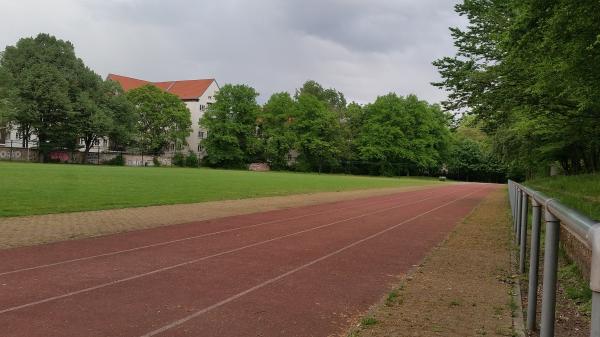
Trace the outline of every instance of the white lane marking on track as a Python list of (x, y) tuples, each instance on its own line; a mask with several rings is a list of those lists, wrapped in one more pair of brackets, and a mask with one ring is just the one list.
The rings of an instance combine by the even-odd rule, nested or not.
[[(236, 252), (275, 241), (334, 225), (340, 223), (380, 213), (393, 209), (410, 205), (417, 204), (423, 201), (436, 198), (436, 196), (421, 199), (414, 202), (402, 204), (384, 209), (367, 213), (361, 215), (348, 218), (296, 232), (247, 245), (233, 249), (210, 255), (169, 266), (153, 270), (148, 272), (135, 275), (125, 278), (112, 281), (60, 295), (50, 297), (40, 300), (0, 310), (0, 314), (2, 314), (53, 301), (88, 292), (110, 286), (133, 280), (166, 271), (185, 266), (212, 258)], [(454, 193), (443, 194), (443, 196), (449, 195)]]
[[(295, 220), (303, 218), (327, 213), (357, 207), (355, 206), (349, 206), (347, 207), (342, 207), (319, 212), (306, 214), (299, 216), (273, 220), (246, 226), (242, 226), (224, 230), (213, 232), (167, 241), (111, 252), (90, 256), (72, 259), (51, 263), (13, 270), (5, 272), (0, 272), (0, 276), (3, 276), (28, 271), (56, 266), (98, 258), (111, 256), (156, 247), (163, 246), (185, 241), (218, 235), (235, 231), (254, 228), (270, 224), (287, 221)], [(382, 202), (394, 201), (399, 195), (395, 195), (394, 197), (387, 198)], [(426, 188), (415, 191), (428, 191), (436, 188)], [(371, 201), (365, 204), (369, 205), (377, 203), (382, 201)]]
[(386, 229), (361, 239), (330, 253), (291, 270), (287, 272), (263, 282), (253, 287), (243, 291), (187, 316), (141, 336), (142, 337), (150, 337), (159, 334), (184, 323), (207, 312), (233, 301), (247, 294), (264, 287), (279, 280), (315, 264), (330, 257), (338, 254), (357, 245), (390, 231), (418, 218), (460, 200), (464, 199), (477, 192), (484, 190), (484, 188), (477, 190), (462, 197), (441, 205), (407, 220), (401, 222)]

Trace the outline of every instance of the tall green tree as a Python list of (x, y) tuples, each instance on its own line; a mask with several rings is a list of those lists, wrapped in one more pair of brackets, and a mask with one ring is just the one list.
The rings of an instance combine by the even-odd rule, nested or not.
[(264, 144), (263, 146), (265, 159), (270, 164), (271, 168), (278, 169), (285, 169), (288, 165), (288, 156), (294, 149), (296, 142), (296, 134), (293, 129), (292, 126), (298, 115), (296, 102), (292, 98), (289, 93), (285, 92), (273, 94), (263, 108), (260, 119), (261, 125), (261, 136)]
[(126, 96), (133, 105), (135, 113), (137, 117), (137, 127), (136, 142), (143, 151), (150, 151), (154, 157), (161, 155), (169, 144), (185, 144), (185, 140), (191, 131), (191, 115), (185, 104), (177, 96), (164, 91), (153, 85), (146, 85), (127, 92)]
[(118, 84), (110, 80), (104, 81), (90, 69), (86, 67), (80, 74), (80, 91), (73, 105), (74, 114), (72, 122), (77, 131), (77, 136), (83, 141), (84, 156), (81, 158), (84, 162), (93, 144), (100, 139), (110, 138), (110, 142), (114, 144), (113, 148), (118, 148), (119, 144), (127, 144), (132, 141), (135, 126), (134, 122), (135, 118), (133, 107), (127, 100)]
[(99, 76), (89, 70), (87, 75), (89, 80), (83, 91), (78, 96), (74, 105), (75, 117), (75, 124), (77, 128), (79, 137), (83, 140), (84, 146), (84, 161), (91, 148), (98, 139), (109, 139), (111, 149), (116, 150), (123, 150), (135, 140), (136, 115), (134, 111), (134, 107), (128, 100), (119, 84), (110, 80), (103, 81)]
[(506, 181), (507, 176), (513, 179), (520, 179), (519, 173), (511, 171), (498, 157), (492, 150), (490, 138), (481, 129), (479, 123), (471, 116), (464, 116), (460, 120), (457, 128), (453, 130), (449, 148), (449, 155), (447, 161), (447, 174), (451, 179), (470, 181), (502, 182)]
[[(3, 140), (8, 137), (8, 127), (10, 123), (12, 114), (14, 113), (12, 106), (11, 99), (14, 95), (14, 86), (10, 83), (10, 79), (8, 74), (5, 68), (0, 65), (0, 139)], [(0, 52), (0, 59), (2, 58), (2, 54)]]
[(258, 130), (257, 121), (259, 115), (260, 107), (256, 101), (258, 94), (254, 88), (246, 85), (239, 85), (225, 84), (215, 96), (215, 101), (201, 119), (199, 124), (207, 129), (207, 137), (202, 143), (207, 153), (206, 161), (209, 165), (227, 167), (243, 167), (250, 162), (259, 158), (262, 154), (261, 145), (257, 135)]
[(411, 95), (405, 98), (392, 93), (387, 95), (378, 97), (375, 102), (366, 106), (364, 120), (356, 144), (359, 158), (365, 162), (374, 164), (370, 173), (388, 175), (412, 173), (436, 173), (441, 167), (448, 144), (449, 136), (447, 125), (449, 121), (439, 107), (420, 100), (416, 96)]
[(342, 145), (342, 140), (337, 115), (328, 108), (327, 104), (312, 94), (306, 93), (302, 93), (297, 96), (298, 118), (292, 122), (292, 130), (297, 134), (297, 149), (300, 153), (298, 158), (299, 162), (299, 168), (302, 170), (309, 170), (321, 172), (324, 170), (331, 170), (339, 166), (339, 161), (340, 149)]
[(111, 149), (117, 151), (124, 151), (127, 147), (135, 142), (137, 136), (136, 129), (138, 122), (138, 116), (133, 105), (128, 99), (120, 85), (114, 81), (106, 80), (101, 87), (101, 94), (100, 101), (104, 110), (108, 112), (111, 120), (111, 126), (107, 135), (109, 139)]
[(11, 119), (17, 126), (25, 147), (33, 133), (37, 136), (42, 153), (54, 147), (64, 147), (73, 148), (77, 142), (72, 123), (73, 117), (73, 105), (81, 91), (79, 84), (79, 75), (85, 67), (82, 61), (75, 56), (74, 47), (70, 42), (57, 39), (47, 34), (40, 34), (34, 38), (24, 38), (18, 41), (15, 46), (8, 46), (5, 50), (0, 61), (1, 66), (6, 70), (10, 82), (14, 85), (15, 93), (11, 99), (14, 109)]
[(455, 6), (458, 14), (468, 17), (469, 23), (465, 29), (452, 28), (452, 33), (458, 52), (456, 56), (443, 58), (435, 62), (442, 76), (442, 81), (434, 84), (449, 91), (449, 100), (444, 104), (447, 109), (458, 111), (467, 111), (477, 116), (483, 123), (484, 130), (491, 135), (499, 155), (511, 166), (520, 165), (532, 175), (538, 166), (558, 162), (568, 174), (600, 169), (600, 94), (600, 47), (597, 23), (600, 19), (600, 3), (594, 0), (570, 1), (566, 0), (544, 1), (539, 0), (509, 1), (470, 0)]
[(296, 90), (295, 98), (298, 99), (300, 95), (305, 94), (309, 94), (315, 97), (319, 100), (326, 103), (329, 109), (333, 111), (337, 114), (339, 119), (342, 120), (345, 116), (346, 107), (347, 103), (345, 97), (343, 93), (333, 88), (325, 89), (317, 82), (313, 80), (309, 80), (304, 83), (302, 87)]

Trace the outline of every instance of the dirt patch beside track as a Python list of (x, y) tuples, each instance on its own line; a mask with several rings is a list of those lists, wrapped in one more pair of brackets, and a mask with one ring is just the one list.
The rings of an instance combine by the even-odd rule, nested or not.
[(516, 307), (511, 301), (512, 282), (510, 260), (510, 221), (508, 217), (506, 194), (505, 189), (499, 189), (490, 194), (449, 236), (447, 240), (430, 254), (421, 265), (414, 267), (411, 273), (375, 308), (359, 322), (355, 328), (348, 333), (351, 337), (379, 336), (513, 336), (512, 314)]
[(283, 196), (186, 204), (130, 208), (110, 210), (43, 215), (7, 218), (0, 218), (0, 249), (12, 248), (75, 239), (100, 236), (122, 232), (211, 219), (244, 214), (274, 210), (369, 197), (436, 187), (429, 186), (416, 186), (410, 187), (361, 190), (338, 192), (329, 192)]

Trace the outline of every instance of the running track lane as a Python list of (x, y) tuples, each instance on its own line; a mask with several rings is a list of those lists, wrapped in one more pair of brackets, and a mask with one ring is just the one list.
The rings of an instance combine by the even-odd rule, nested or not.
[[(270, 221), (240, 227), (236, 230), (222, 230), (144, 246), (92, 256), (51, 263), (22, 269), (18, 269), (2, 274), (4, 286), (0, 288), (0, 293), (9, 309), (0, 309), (0, 314), (9, 311), (62, 297), (93, 290), (119, 282), (128, 281), (185, 265), (266, 243), (275, 240), (279, 240), (332, 226), (343, 225), (347, 222), (378, 215), (389, 217), (391, 212), (404, 212), (403, 208), (415, 206), (426, 200), (448, 197), (452, 193), (457, 192), (433, 190), (422, 196), (417, 194), (396, 196), (384, 201), (362, 203), (362, 207), (350, 211), (348, 207), (334, 208), (326, 212), (309, 213), (302, 216), (288, 218), (284, 222)], [(20, 289), (40, 289), (35, 292), (24, 292)], [(260, 226), (261, 231), (252, 231)], [(78, 270), (74, 276), (73, 270)], [(240, 231), (246, 235), (239, 235)], [(218, 240), (213, 239), (218, 235)]]
[[(394, 196), (368, 198), (356, 201), (257, 214), (244, 222), (238, 217), (130, 233), (89, 240), (74, 241), (3, 252), (3, 261), (12, 254), (13, 262), (0, 270), (16, 270), (89, 255), (93, 249), (76, 250), (69, 245), (98, 243), (101, 248), (94, 252), (103, 253), (159, 242), (163, 231), (162, 241), (199, 234), (192, 227), (208, 233), (225, 228), (250, 227), (243, 229), (141, 250), (9, 274), (0, 276), (0, 310), (48, 296), (64, 293), (64, 279), (68, 280), (66, 288), (71, 291), (100, 282), (102, 277), (113, 279), (171, 265), (181, 260), (189, 261), (212, 254), (217, 256), (179, 267), (67, 297), (0, 313), (2, 336), (244, 336), (253, 335), (276, 336), (326, 336), (343, 330), (349, 321), (384, 294), (393, 278), (420, 261), (428, 250), (433, 246), (492, 189), (493, 185), (467, 184), (427, 190), (400, 193)], [(327, 211), (328, 206), (331, 212), (252, 227), (258, 223)], [(25, 257), (20, 268), (14, 261), (20, 254)], [(128, 238), (129, 245), (121, 244), (121, 238)], [(36, 256), (51, 256), (35, 261)], [(178, 236), (176, 228), (185, 234)], [(394, 204), (407, 206), (394, 208)]]

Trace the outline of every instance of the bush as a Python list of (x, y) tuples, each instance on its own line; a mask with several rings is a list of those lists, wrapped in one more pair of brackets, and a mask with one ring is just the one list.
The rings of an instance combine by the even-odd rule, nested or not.
[(182, 153), (181, 152), (177, 152), (173, 155), (172, 160), (172, 164), (179, 167), (184, 167), (186, 164), (186, 159)]
[(161, 165), (161, 163), (157, 157), (153, 157), (153, 165), (156, 167), (160, 167)]
[(123, 155), (120, 153), (115, 157), (105, 162), (106, 165), (123, 166), (125, 165), (125, 161)]
[(197, 156), (194, 152), (190, 151), (185, 159), (185, 163), (187, 167), (198, 167), (199, 162)]

